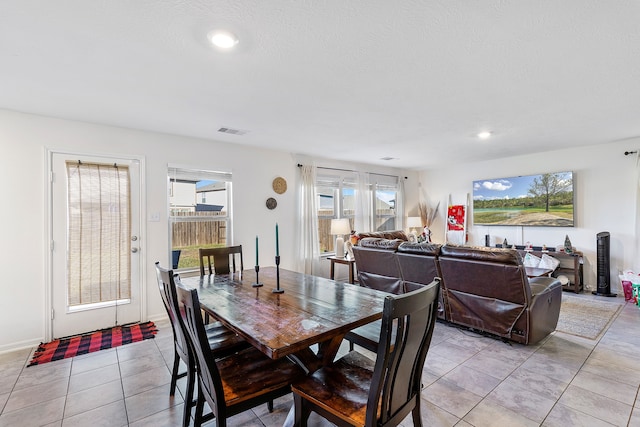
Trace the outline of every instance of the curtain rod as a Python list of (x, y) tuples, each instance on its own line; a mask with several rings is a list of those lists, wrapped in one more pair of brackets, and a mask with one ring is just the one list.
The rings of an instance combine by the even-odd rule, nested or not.
[[(335, 168), (319, 166), (316, 168), (320, 168), (322, 169), (339, 171), (354, 172), (358, 172), (356, 171), (347, 169)], [(391, 175), (379, 173), (369, 172), (378, 175), (392, 177), (397, 177), (400, 175)], [(298, 163), (297, 166), (299, 168), (303, 166), (302, 164)], [(405, 175), (404, 179), (408, 179), (407, 175), (406, 177)]]
[(637, 150), (633, 151), (625, 151), (624, 154), (626, 156), (632, 154), (634, 154), (638, 152)]

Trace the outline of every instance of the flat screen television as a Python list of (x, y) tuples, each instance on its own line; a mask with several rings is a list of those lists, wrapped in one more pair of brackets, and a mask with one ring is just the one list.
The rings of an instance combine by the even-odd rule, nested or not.
[(473, 181), (473, 225), (520, 226), (574, 227), (574, 197), (573, 172), (559, 172), (544, 174), (491, 179)]

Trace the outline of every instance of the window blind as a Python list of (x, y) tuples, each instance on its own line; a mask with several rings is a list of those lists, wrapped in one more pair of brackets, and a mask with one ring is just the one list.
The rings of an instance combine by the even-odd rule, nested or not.
[(67, 257), (68, 303), (69, 307), (131, 298), (131, 261), (130, 257), (131, 213), (129, 167), (112, 164), (97, 164), (66, 161), (68, 193), (68, 253)]

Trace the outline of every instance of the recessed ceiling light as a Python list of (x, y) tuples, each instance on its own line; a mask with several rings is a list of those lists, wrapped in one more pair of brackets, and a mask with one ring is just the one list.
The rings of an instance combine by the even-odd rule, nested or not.
[(491, 137), (492, 133), (488, 131), (484, 131), (477, 134), (478, 139), (479, 138), (485, 140)]
[(208, 38), (213, 45), (219, 48), (224, 49), (230, 49), (234, 47), (238, 42), (238, 38), (233, 34), (227, 31), (221, 30), (215, 30), (208, 33)]

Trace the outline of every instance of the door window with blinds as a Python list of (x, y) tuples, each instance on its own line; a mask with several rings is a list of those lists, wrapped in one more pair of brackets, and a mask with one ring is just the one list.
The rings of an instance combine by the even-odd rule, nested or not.
[(68, 306), (70, 311), (95, 307), (116, 303), (127, 303), (131, 296), (131, 240), (131, 208), (129, 168), (125, 165), (89, 163), (67, 161), (68, 215), (67, 299)]
[(316, 191), (318, 199), (316, 204), (318, 211), (318, 231), (320, 247), (320, 253), (334, 252), (334, 246), (335, 236), (330, 234), (331, 223), (331, 219), (346, 218), (350, 221), (351, 229), (353, 229), (355, 212), (355, 195), (357, 184), (357, 175), (355, 172), (330, 170), (318, 168), (316, 176)]
[(171, 241), (171, 253), (172, 267), (183, 271), (199, 269), (198, 248), (204, 248), (226, 246), (231, 245), (231, 199), (232, 173), (202, 170), (170, 166), (168, 170), (169, 198), (169, 221)]

